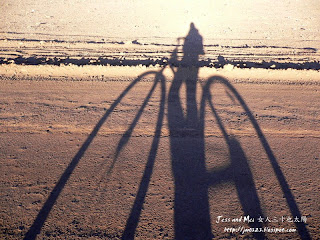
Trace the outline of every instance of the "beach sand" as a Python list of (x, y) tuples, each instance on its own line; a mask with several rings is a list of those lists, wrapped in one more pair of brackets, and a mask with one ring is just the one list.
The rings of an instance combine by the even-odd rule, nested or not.
[(0, 1), (0, 179), (0, 239), (7, 239), (275, 239), (320, 239), (319, 177), (320, 139), (320, 59), (319, 2), (315, 0), (251, 1), (178, 1), (105, 1), (99, 0), (11, 1)]
[[(250, 227), (249, 223), (217, 222), (219, 216), (232, 219), (245, 216), (247, 204), (242, 203), (247, 198), (238, 193), (234, 170), (223, 172), (227, 168), (240, 168), (248, 185), (244, 184), (243, 192), (254, 191), (260, 202), (248, 202), (260, 209), (263, 216), (277, 222), (263, 223), (263, 227), (274, 228), (298, 229), (316, 239), (319, 235), (320, 216), (319, 207), (319, 119), (320, 87), (317, 82), (303, 83), (298, 81), (285, 83), (275, 81), (262, 83), (253, 79), (238, 82), (234, 79), (229, 79), (230, 85), (235, 88), (251, 112), (247, 113), (232, 91), (221, 84), (211, 87), (212, 103), (228, 135), (237, 140), (241, 149), (234, 148), (243, 163), (235, 166), (226, 139), (209, 104), (205, 105), (204, 134), (197, 135), (187, 129), (182, 130), (175, 135), (170, 130), (168, 124), (168, 107), (170, 103), (165, 96), (163, 120), (159, 114), (162, 101), (160, 83), (146, 102), (146, 98), (154, 82), (152, 75), (148, 75), (127, 91), (136, 76), (130, 76), (97, 80), (76, 78), (64, 80), (54, 78), (36, 77), (31, 80), (23, 77), (1, 78), (1, 188), (1, 237), (7, 239), (22, 239), (27, 232), (41, 230), (38, 239), (100, 239), (115, 239), (123, 237), (124, 232), (138, 239), (174, 239), (174, 206), (176, 185), (172, 170), (175, 165), (172, 154), (173, 140), (181, 141), (181, 151), (194, 151), (191, 145), (183, 145), (183, 141), (204, 142), (203, 150), (206, 172), (214, 176), (223, 176), (213, 182), (207, 189), (212, 231), (214, 238), (238, 238), (253, 237), (250, 233), (225, 233), (225, 227)], [(296, 233), (266, 233), (267, 239), (299, 239), (302, 235)], [(199, 79), (197, 101), (200, 107), (203, 86), (206, 79)], [(295, 214), (307, 221), (295, 224), (287, 221), (287, 217)], [(186, 96), (182, 90), (180, 94), (182, 105), (186, 106)], [(166, 80), (166, 95), (172, 82), (169, 76)], [(256, 125), (251, 120), (249, 114), (255, 119)]]

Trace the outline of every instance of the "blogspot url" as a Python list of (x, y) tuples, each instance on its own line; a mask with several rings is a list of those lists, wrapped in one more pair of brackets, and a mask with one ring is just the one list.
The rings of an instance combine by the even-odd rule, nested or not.
[(292, 233), (296, 232), (296, 229), (294, 228), (271, 228), (267, 227), (261, 228), (246, 228), (242, 226), (236, 228), (234, 227), (226, 227), (224, 228), (224, 232), (233, 233), (239, 233), (243, 234), (248, 233), (260, 233), (258, 232), (265, 233)]

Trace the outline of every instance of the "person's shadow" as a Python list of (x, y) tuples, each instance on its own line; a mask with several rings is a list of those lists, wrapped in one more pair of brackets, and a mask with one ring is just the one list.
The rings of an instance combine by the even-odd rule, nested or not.
[[(230, 164), (224, 171), (217, 171), (207, 172), (206, 165), (204, 127), (204, 109), (198, 109), (197, 99), (196, 101), (198, 80), (199, 62), (199, 55), (204, 54), (202, 38), (195, 26), (191, 23), (190, 30), (185, 39), (183, 50), (183, 57), (180, 65), (176, 71), (168, 96), (168, 123), (170, 134), (170, 143), (172, 163), (172, 169), (174, 178), (175, 190), (174, 210), (175, 239), (212, 239), (211, 223), (209, 201), (209, 187), (225, 181), (234, 181), (240, 201), (244, 210), (244, 214), (253, 217), (263, 216), (251, 171), (244, 152), (235, 137), (229, 137), (224, 128), (222, 122), (216, 113), (215, 116), (218, 121), (218, 125), (224, 134), (224, 137), (229, 148)], [(186, 108), (184, 111), (180, 95), (180, 91), (184, 83), (186, 87)], [(262, 224), (255, 223), (253, 227), (262, 227)], [(264, 238), (263, 233), (255, 237)]]
[[(196, 98), (197, 94), (197, 82), (199, 69), (198, 64), (199, 55), (204, 54), (202, 38), (195, 26), (191, 23), (189, 32), (185, 39), (183, 47), (183, 57), (180, 65), (176, 71), (168, 95), (168, 123), (170, 134), (170, 143), (172, 163), (172, 169), (174, 178), (175, 190), (174, 211), (175, 239), (211, 239), (211, 226), (209, 205), (208, 198), (208, 190), (204, 173), (206, 172), (204, 150), (204, 145), (203, 126), (200, 122)], [(180, 95), (180, 90), (185, 83), (186, 91), (186, 109), (184, 110)]]
[[(163, 74), (165, 67), (160, 72), (152, 71), (146, 72), (129, 84), (104, 114), (73, 158), (63, 173), (26, 234), (24, 239), (36, 239), (60, 194), (74, 170), (104, 123), (127, 94), (142, 78), (152, 75), (154, 79), (153, 85), (146, 97), (137, 114), (118, 144), (115, 157), (108, 172), (110, 173), (120, 153), (128, 141), (156, 87), (159, 83), (161, 90), (161, 98), (159, 104), (159, 110), (152, 143), (143, 175), (138, 189), (137, 194), (129, 215), (121, 239), (134, 239), (139, 220), (151, 178), (159, 144), (165, 113), (165, 107), (167, 102), (171, 160), (175, 191), (174, 204), (174, 223), (175, 239), (210, 239), (214, 237), (212, 233), (208, 189), (223, 182), (232, 182), (235, 186), (244, 214), (254, 218), (262, 217), (263, 213), (255, 186), (253, 177), (246, 154), (236, 136), (229, 134), (221, 118), (215, 108), (210, 89), (216, 82), (224, 85), (238, 102), (246, 113), (270, 161), (293, 216), (302, 217), (298, 206), (274, 155), (262, 131), (247, 105), (241, 96), (228, 80), (219, 76), (214, 76), (208, 79), (202, 89), (202, 97), (200, 105), (196, 102), (199, 67), (199, 55), (204, 54), (202, 38), (195, 26), (191, 23), (189, 32), (185, 39), (183, 46), (183, 56), (181, 61), (177, 60), (177, 49), (173, 52), (171, 62), (178, 63), (178, 68), (171, 66), (174, 71), (174, 77), (166, 100), (166, 80)], [(205, 144), (204, 132), (206, 107), (208, 104), (229, 150), (229, 164), (222, 169), (208, 171), (206, 167)], [(302, 239), (311, 239), (304, 223), (300, 222), (295, 224)], [(184, 109), (180, 93), (184, 83), (186, 88), (186, 104)], [(263, 227), (263, 223), (255, 222), (248, 225), (253, 228)], [(264, 233), (257, 233), (253, 236), (258, 239), (264, 239)]]

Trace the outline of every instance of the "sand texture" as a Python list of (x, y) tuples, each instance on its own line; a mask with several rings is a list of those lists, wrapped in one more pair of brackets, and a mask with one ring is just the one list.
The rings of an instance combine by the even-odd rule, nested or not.
[(320, 239), (320, 127), (320, 5), (318, 0), (244, 1), (215, 0), (191, 1), (164, 0), (160, 1), (76, 0), (1, 0), (0, 8), (0, 239), (108, 239), (137, 240), (154, 239), (196, 240), (227, 239)]
[[(218, 216), (233, 218), (245, 216), (277, 218), (278, 222), (265, 223), (253, 227), (285, 228), (300, 229), (302, 235), (307, 234), (315, 239), (319, 236), (319, 137), (319, 85), (270, 84), (222, 82), (223, 78), (212, 78), (213, 82), (209, 90), (205, 86), (205, 81), (199, 81), (196, 99), (203, 124), (202, 129), (179, 121), (179, 107), (173, 104), (179, 98), (185, 115), (188, 101), (185, 94), (171, 95), (169, 87), (173, 82), (166, 78), (166, 87), (160, 77), (155, 87), (153, 81), (147, 80), (148, 74), (143, 76), (137, 83), (132, 79), (121, 79), (124, 81), (75, 81), (7, 79), (1, 79), (1, 233), (5, 239), (22, 238), (28, 232), (31, 237), (40, 229), (39, 239), (79, 239), (114, 239), (134, 236), (138, 239), (174, 239), (176, 231), (191, 231), (189, 236), (194, 236), (191, 230), (198, 231), (209, 221), (213, 236), (217, 239), (254, 236), (250, 234), (228, 233), (223, 231), (225, 227), (252, 227), (249, 223), (216, 223)], [(266, 233), (264, 237), (271, 239), (299, 239), (301, 235), (297, 233)], [(307, 223), (281, 222), (281, 217), (288, 216), (307, 217)], [(211, 99), (205, 97), (210, 91)], [(173, 223), (182, 222), (182, 226)]]

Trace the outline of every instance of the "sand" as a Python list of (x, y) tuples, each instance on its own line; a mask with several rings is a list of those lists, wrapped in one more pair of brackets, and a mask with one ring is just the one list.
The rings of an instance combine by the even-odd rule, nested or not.
[[(250, 110), (250, 114), (243, 109), (231, 90), (219, 85), (211, 89), (214, 107), (229, 137), (236, 139), (241, 146), (240, 150), (234, 147), (237, 156), (244, 154), (239, 160), (242, 164), (234, 163), (228, 144), (229, 138), (224, 135), (210, 106), (206, 103), (203, 136), (184, 128), (175, 134), (169, 130), (168, 96), (164, 105), (163, 119), (160, 124), (161, 89), (159, 84), (148, 101), (143, 104), (153, 84), (152, 78), (144, 78), (129, 91), (124, 90), (136, 79), (125, 77), (101, 81), (89, 79), (80, 81), (42, 78), (29, 80), (22, 77), (1, 79), (1, 201), (1, 237), (7, 239), (22, 239), (28, 231), (32, 240), (37, 230), (41, 230), (37, 239), (114, 239), (133, 236), (137, 239), (175, 239), (174, 211), (175, 191), (180, 183), (174, 181), (173, 170), (176, 166), (172, 149), (175, 140), (181, 141), (180, 151), (193, 152), (192, 144), (204, 143), (203, 152), (206, 172), (216, 179), (207, 189), (212, 236), (216, 238), (250, 238), (250, 233), (225, 233), (225, 227), (250, 227), (249, 223), (217, 223), (218, 215), (231, 219), (247, 216), (248, 201), (266, 217), (279, 222), (263, 223), (263, 227), (273, 228), (300, 229), (301, 233), (266, 233), (264, 237), (271, 239), (298, 239), (306, 234), (316, 240), (319, 236), (320, 213), (319, 208), (319, 128), (319, 84), (266, 83), (262, 84), (257, 81), (240, 82), (230, 79), (230, 84), (238, 91)], [(237, 175), (234, 171), (224, 172), (228, 168), (241, 170), (244, 175), (244, 193), (256, 195), (259, 202), (238, 194), (238, 185), (233, 177)], [(308, 218), (305, 223), (282, 222), (281, 218), (295, 215)], [(203, 79), (198, 84), (197, 103), (201, 105)], [(186, 105), (186, 97), (182, 90), (180, 100)], [(190, 198), (195, 197), (196, 190), (189, 189)], [(166, 95), (172, 81), (167, 78)], [(118, 97), (125, 93), (122, 100), (116, 105)], [(257, 125), (252, 125), (251, 113)], [(195, 167), (195, 174), (200, 170)]]
[(320, 139), (320, 58), (319, 3), (315, 0), (251, 1), (183, 1), (149, 1), (131, 0), (126, 2), (97, 0), (13, 1), (0, 1), (0, 180), (0, 239), (223, 239), (320, 239), (319, 177)]

